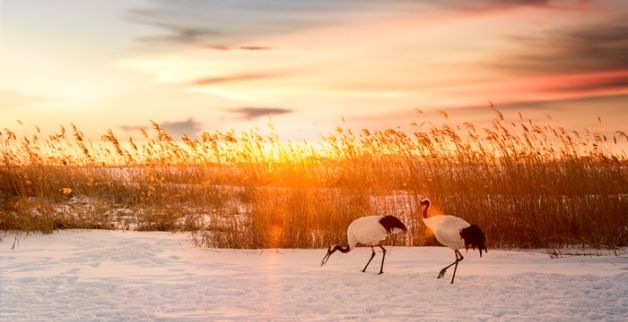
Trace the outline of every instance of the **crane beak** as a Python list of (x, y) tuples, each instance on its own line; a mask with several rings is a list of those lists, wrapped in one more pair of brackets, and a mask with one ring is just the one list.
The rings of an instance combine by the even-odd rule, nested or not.
[(325, 265), (330, 257), (332, 253), (331, 248), (332, 247), (328, 248), (326, 255), (324, 256), (321, 262), (321, 266)]

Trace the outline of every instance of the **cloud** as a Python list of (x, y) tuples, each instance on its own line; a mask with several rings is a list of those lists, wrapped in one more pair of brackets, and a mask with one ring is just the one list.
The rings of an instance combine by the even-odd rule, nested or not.
[[(546, 113), (565, 111), (576, 111), (585, 107), (588, 111), (590, 106), (596, 106), (596, 109), (603, 109), (628, 116), (628, 111), (623, 107), (628, 99), (628, 94), (617, 94), (619, 95), (595, 96), (588, 96), (575, 98), (555, 100), (524, 100), (500, 103), (501, 102), (494, 102), (498, 110), (503, 111), (517, 112), (525, 110), (530, 111), (542, 111)], [(455, 111), (465, 112), (464, 111), (472, 112), (478, 110), (489, 110), (488, 103), (485, 105), (472, 105), (456, 108)]]
[(282, 108), (264, 107), (241, 107), (239, 108), (229, 109), (228, 112), (238, 114), (241, 119), (253, 119), (265, 116), (280, 115), (294, 112), (294, 110)]
[(221, 44), (217, 44), (219, 45), (207, 45), (206, 48), (215, 50), (224, 51), (240, 50), (243, 51), (260, 51), (269, 50), (273, 49), (269, 46), (249, 45), (247, 45), (233, 46)]
[(127, 11), (124, 17), (127, 21), (156, 27), (166, 31), (166, 33), (158, 36), (141, 37), (136, 39), (141, 42), (170, 43), (193, 44), (199, 45), (207, 41), (212, 38), (217, 38), (224, 36), (222, 31), (218, 29), (215, 25), (202, 18), (202, 11), (197, 11), (196, 6), (186, 1), (152, 1), (158, 5), (157, 8), (144, 9), (132, 9)]
[(627, 73), (623, 75), (613, 76), (579, 84), (561, 84), (553, 85), (547, 89), (553, 91), (568, 92), (591, 92), (601, 90), (624, 90), (628, 91), (628, 70)]
[(198, 79), (193, 81), (193, 85), (202, 86), (222, 84), (229, 83), (242, 82), (259, 80), (270, 79), (278, 77), (282, 73), (243, 73), (241, 74), (237, 74), (225, 76), (209, 77)]
[(184, 121), (171, 121), (173, 122), (168, 121), (161, 123), (160, 126), (169, 133), (178, 136), (186, 135), (192, 137), (194, 137), (201, 129), (201, 123), (191, 118)]
[(13, 107), (27, 105), (44, 101), (46, 100), (45, 98), (33, 95), (23, 93), (12, 90), (0, 90), (0, 107)]
[(142, 129), (146, 130), (147, 128), (146, 126), (128, 125), (121, 125), (123, 126), (119, 126), (119, 128), (125, 131), (131, 132), (136, 131), (142, 130)]
[[(262, 4), (257, 2), (244, 2), (235, 4), (227, 1), (154, 0), (153, 0), (149, 2), (151, 7), (138, 8), (129, 10), (125, 13), (124, 19), (131, 22), (157, 27), (165, 31), (163, 35), (139, 38), (138, 41), (149, 42), (172, 43), (214, 47), (213, 49), (223, 48), (223, 44), (230, 44), (239, 43), (262, 36), (270, 35), (318, 24), (325, 21), (329, 21), (329, 16), (334, 16), (335, 10), (344, 6), (335, 4), (331, 1), (312, 2), (306, 1), (276, 1)], [(256, 50), (269, 49), (264, 46), (251, 46), (247, 45), (239, 46), (229, 45), (225, 48), (234, 47), (243, 50)], [(318, 9), (325, 12), (319, 14), (314, 14), (311, 9)], [(354, 0), (353, 4), (359, 3)]]
[(269, 50), (272, 48), (268, 46), (254, 46), (248, 45), (250, 46), (240, 46), (237, 48), (241, 50), (254, 51)]
[(169, 31), (168, 35), (141, 37), (136, 39), (140, 42), (153, 43), (170, 43), (193, 44), (202, 45), (206, 38), (220, 34), (219, 32), (207, 29), (192, 27), (186, 27), (166, 24), (150, 23), (152, 25), (160, 27)]
[(565, 3), (565, 1), (539, 0), (481, 0), (471, 1), (445, 0), (429, 1), (425, 0), (421, 1), (409, 2), (409, 4), (420, 4), (430, 6), (434, 8), (471, 13), (479, 13), (506, 10), (510, 10), (529, 7), (544, 8), (558, 8), (575, 6), (584, 1), (576, 1), (572, 4)]
[(448, 5), (449, 5), (457, 9), (470, 10), (480, 10), (503, 9), (507, 9), (521, 7), (528, 7), (532, 6), (537, 7), (545, 7), (550, 6), (551, 0), (487, 0), (483, 1), (464, 2), (458, 1), (446, 1)]
[[(192, 118), (188, 118), (187, 120), (181, 121), (166, 121), (159, 124), (166, 132), (174, 137), (180, 137), (184, 135), (191, 137), (195, 137), (202, 129), (202, 124)], [(119, 128), (126, 131), (137, 131), (141, 129), (146, 129), (148, 126), (124, 125)]]
[(253, 1), (238, 2), (207, 0), (152, 0), (142, 6), (126, 11), (123, 18), (127, 21), (158, 28), (163, 31), (158, 35), (138, 38), (139, 42), (194, 45), (216, 50), (270, 50), (267, 46), (249, 45), (251, 40), (269, 37), (278, 34), (321, 26), (328, 26), (350, 19), (360, 19), (367, 21), (386, 15), (394, 16), (402, 14), (422, 14), (436, 10), (468, 11), (479, 12), (497, 10), (506, 10), (523, 7), (565, 7), (561, 1), (557, 6), (551, 0), (484, 0), (470, 1), (448, 0), (400, 0), (383, 2), (376, 0), (347, 0), (343, 1), (327, 0), (312, 1), (306, 0), (280, 0), (263, 2)]
[(628, 70), (628, 30), (628, 14), (624, 14), (621, 18), (611, 19), (586, 26), (578, 26), (545, 32), (539, 35), (516, 36), (511, 38), (523, 53), (507, 54), (499, 58), (500, 61), (507, 61), (493, 66), (507, 71), (526, 74), (541, 73), (562, 73), (589, 72), (611, 70)]
[(489, 2), (499, 4), (506, 5), (548, 5), (550, 2), (550, 0), (494, 0)]

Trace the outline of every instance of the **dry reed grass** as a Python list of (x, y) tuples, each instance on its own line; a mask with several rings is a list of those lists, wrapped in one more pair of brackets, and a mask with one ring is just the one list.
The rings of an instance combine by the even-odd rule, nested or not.
[(142, 138), (123, 141), (110, 130), (97, 142), (89, 142), (76, 126), (45, 137), (38, 128), (35, 134), (19, 138), (7, 128), (0, 132), (1, 167), (0, 172), (0, 229), (50, 232), (55, 229), (84, 228), (191, 231), (197, 243), (202, 246), (248, 248), (267, 247), (320, 247), (343, 240), (346, 226), (355, 218), (371, 214), (392, 214), (401, 217), (411, 229), (405, 236), (396, 236), (392, 243), (400, 245), (426, 245), (434, 242), (415, 214), (417, 196), (428, 195), (445, 213), (456, 214), (484, 228), (491, 247), (555, 247), (565, 245), (582, 245), (612, 247), (626, 246), (628, 241), (628, 160), (625, 153), (610, 149), (628, 141), (626, 133), (618, 130), (612, 137), (589, 130), (567, 132), (564, 128), (537, 124), (522, 118), (509, 123), (498, 110), (491, 127), (479, 128), (470, 123), (450, 125), (445, 112), (443, 124), (434, 127), (413, 123), (410, 131), (394, 129), (353, 131), (341, 127), (314, 143), (281, 141), (273, 129), (265, 135), (256, 129), (246, 131), (204, 132), (197, 138), (183, 137), (177, 141), (153, 121), (151, 134), (142, 130)]

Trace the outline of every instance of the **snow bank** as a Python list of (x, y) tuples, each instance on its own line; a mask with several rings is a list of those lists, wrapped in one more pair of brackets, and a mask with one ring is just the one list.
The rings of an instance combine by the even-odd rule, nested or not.
[(192, 247), (187, 235), (156, 232), (93, 231), (64, 231), (49, 235), (32, 235), (25, 238), (12, 250), (13, 239), (6, 236), (0, 244), (0, 321), (55, 321), (59, 320), (146, 321), (271, 320), (284, 321), (307, 320), (380, 320), (543, 321), (628, 320), (628, 256), (581, 256), (553, 259), (541, 252), (504, 251), (492, 250), (483, 258), (470, 251), (459, 267), (455, 284), (449, 285), (450, 270), (444, 279), (436, 280), (439, 269), (454, 260), (452, 250), (439, 247), (389, 247), (383, 275), (376, 275), (381, 259), (379, 252), (366, 273), (360, 271), (370, 255), (370, 248), (359, 248), (348, 254), (334, 254), (325, 267), (318, 266), (326, 250), (241, 250), (203, 249)]

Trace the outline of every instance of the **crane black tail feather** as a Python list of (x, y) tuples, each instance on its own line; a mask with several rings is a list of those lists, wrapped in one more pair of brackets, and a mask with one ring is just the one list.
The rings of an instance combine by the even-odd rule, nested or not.
[(489, 253), (485, 244), (485, 236), (481, 229), (477, 225), (473, 224), (468, 227), (461, 230), (460, 235), (464, 241), (466, 250), (470, 248), (474, 249), (478, 249), (480, 253), (480, 257), (482, 257), (482, 251)]
[(379, 220), (380, 224), (385, 228), (388, 234), (392, 233), (395, 228), (402, 230), (403, 232), (407, 232), (407, 228), (406, 227), (398, 218), (394, 216), (389, 215), (383, 217)]

